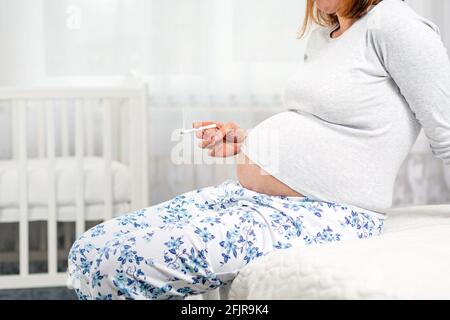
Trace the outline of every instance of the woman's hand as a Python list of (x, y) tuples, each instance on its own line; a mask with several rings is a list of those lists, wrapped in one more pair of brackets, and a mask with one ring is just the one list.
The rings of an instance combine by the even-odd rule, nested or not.
[(193, 123), (193, 127), (196, 128), (213, 124), (216, 124), (217, 128), (203, 130), (196, 133), (197, 138), (201, 139), (199, 146), (204, 149), (209, 149), (209, 155), (216, 157), (227, 157), (236, 155), (240, 150), (241, 143), (245, 140), (247, 133), (246, 131), (240, 128), (235, 124), (231, 122), (224, 123), (209, 121), (204, 122), (197, 122)]

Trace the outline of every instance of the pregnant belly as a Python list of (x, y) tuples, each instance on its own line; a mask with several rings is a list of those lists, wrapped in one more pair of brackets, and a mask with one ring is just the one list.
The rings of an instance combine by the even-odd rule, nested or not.
[(264, 194), (275, 196), (297, 196), (302, 197), (303, 195), (295, 191), (285, 184), (266, 172), (260, 167), (254, 163), (244, 154), (240, 152), (237, 168), (237, 176), (240, 184), (245, 188)]

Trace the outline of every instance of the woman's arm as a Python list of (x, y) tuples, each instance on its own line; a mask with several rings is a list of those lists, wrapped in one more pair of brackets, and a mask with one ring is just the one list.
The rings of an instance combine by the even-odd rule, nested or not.
[[(450, 64), (447, 50), (442, 43), (438, 27), (428, 20), (418, 15), (409, 8), (406, 10), (392, 11), (390, 15), (374, 16), (369, 25), (369, 37), (381, 62), (400, 90), (423, 129), (430, 143), (431, 150), (434, 155), (443, 160), (446, 165), (450, 165)], [(403, 2), (398, 5), (405, 5)]]

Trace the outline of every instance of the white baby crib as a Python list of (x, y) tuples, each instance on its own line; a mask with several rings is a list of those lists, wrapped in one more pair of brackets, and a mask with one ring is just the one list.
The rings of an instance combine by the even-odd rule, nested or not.
[[(133, 86), (84, 88), (44, 88), (28, 89), (0, 88), (0, 103), (9, 113), (11, 128), (11, 146), (10, 159), (0, 159), (0, 224), (10, 223), (18, 225), (18, 240), (16, 250), (18, 257), (18, 274), (0, 275), (0, 289), (64, 286), (66, 281), (66, 273), (58, 270), (57, 224), (62, 221), (75, 223), (75, 236), (80, 236), (85, 230), (87, 220), (105, 220), (124, 213), (144, 207), (148, 204), (147, 110), (147, 86), (138, 84)], [(30, 273), (30, 237), (30, 221), (46, 221), (46, 237), (40, 236), (31, 241), (46, 241), (47, 273)], [(15, 254), (2, 252), (0, 256), (0, 262), (10, 259)]]

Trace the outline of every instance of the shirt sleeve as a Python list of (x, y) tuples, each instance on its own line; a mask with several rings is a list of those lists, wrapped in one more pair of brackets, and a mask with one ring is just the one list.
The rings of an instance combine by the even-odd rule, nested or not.
[[(396, 84), (423, 129), (428, 140), (433, 154), (444, 161), (445, 165), (450, 165), (450, 63), (447, 50), (441, 40), (439, 28), (430, 21), (417, 14), (410, 8), (406, 7), (399, 10), (374, 16), (369, 26), (369, 36), (379, 59), (386, 71)], [(405, 3), (398, 4), (407, 6)]]

